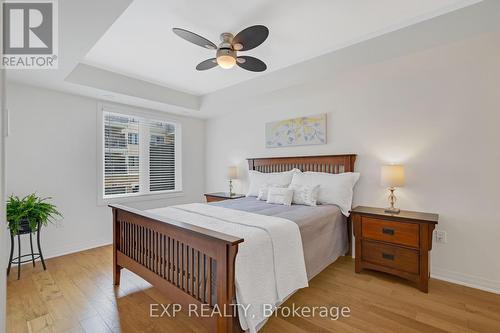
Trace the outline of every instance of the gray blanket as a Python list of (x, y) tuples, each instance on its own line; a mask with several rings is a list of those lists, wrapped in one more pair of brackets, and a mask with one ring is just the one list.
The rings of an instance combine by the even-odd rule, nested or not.
[(348, 245), (347, 238), (347, 233), (346, 218), (337, 206), (331, 205), (320, 205), (313, 207), (302, 205), (296, 205), (288, 206), (273, 204), (269, 204), (264, 201), (257, 200), (254, 196), (245, 198), (229, 200), (211, 203), (212, 205), (264, 215), (284, 218), (295, 222), (299, 227), (301, 235), (308, 278), (311, 279), (338, 258), (346, 253)]

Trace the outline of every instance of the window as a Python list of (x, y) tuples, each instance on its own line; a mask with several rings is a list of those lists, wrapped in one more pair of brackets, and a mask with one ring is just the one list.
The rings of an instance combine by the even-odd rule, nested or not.
[(128, 133), (128, 144), (133, 145), (138, 145), (138, 133)]
[(181, 127), (176, 123), (117, 113), (103, 110), (103, 192), (102, 198), (108, 198), (155, 194), (166, 192), (180, 191), (180, 175), (177, 156), (180, 145), (177, 141), (177, 135)]

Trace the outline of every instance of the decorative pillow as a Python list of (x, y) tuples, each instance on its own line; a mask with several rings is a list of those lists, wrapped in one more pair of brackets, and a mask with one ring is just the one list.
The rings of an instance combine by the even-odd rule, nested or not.
[(288, 188), (274, 187), (270, 187), (268, 192), (268, 196), (267, 203), (274, 204), (279, 204), (289, 206), (291, 205), (292, 200), (294, 192), (293, 190)]
[(281, 186), (274, 184), (265, 184), (260, 187), (257, 197), (257, 200), (267, 201), (269, 188), (274, 187), (276, 187), (283, 188), (287, 186)]
[(263, 173), (253, 170), (249, 170), (249, 189), (246, 196), (258, 196), (259, 191), (262, 185), (271, 184), (278, 186), (285, 187), (289, 186), (291, 182), (293, 174), (302, 172), (298, 169), (294, 169), (286, 172), (272, 173)]
[(316, 206), (320, 185), (310, 185), (290, 184), (289, 188), (294, 190), (293, 198), (292, 202), (295, 204), (298, 204), (310, 206)]
[(345, 216), (349, 216), (349, 212), (352, 206), (353, 192), (353, 188), (360, 176), (360, 174), (351, 172), (338, 174), (334, 174), (317, 172), (307, 172), (294, 174), (291, 184), (292, 187), (299, 185), (307, 185), (314, 186), (319, 185), (319, 189), (317, 203), (322, 204), (330, 204), (337, 205)]

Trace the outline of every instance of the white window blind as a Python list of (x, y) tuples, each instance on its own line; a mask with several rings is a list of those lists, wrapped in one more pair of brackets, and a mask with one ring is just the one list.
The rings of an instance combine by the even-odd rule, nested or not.
[(150, 141), (149, 146), (149, 180), (150, 191), (163, 191), (175, 189), (175, 126), (172, 124), (161, 122), (151, 121), (146, 125), (148, 125)]
[(109, 113), (105, 113), (104, 118), (104, 196), (110, 196), (120, 194), (138, 193), (140, 191), (139, 174), (139, 165), (131, 165), (130, 161), (134, 158), (139, 158), (138, 146), (131, 144), (127, 137), (131, 134), (139, 135), (139, 122), (137, 118)]
[(104, 169), (103, 194), (104, 198), (146, 194), (177, 190), (176, 183), (176, 148), (176, 130), (178, 124), (104, 111), (103, 116), (104, 126)]

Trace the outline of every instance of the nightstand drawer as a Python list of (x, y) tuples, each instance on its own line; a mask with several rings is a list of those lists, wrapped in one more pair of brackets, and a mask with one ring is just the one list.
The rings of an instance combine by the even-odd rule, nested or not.
[(363, 216), (361, 220), (362, 224), (362, 237), (370, 239), (377, 240), (419, 248), (419, 224), (413, 223), (395, 222)]
[(362, 240), (362, 260), (398, 270), (414, 274), (419, 274), (419, 260), (418, 251), (370, 241)]

